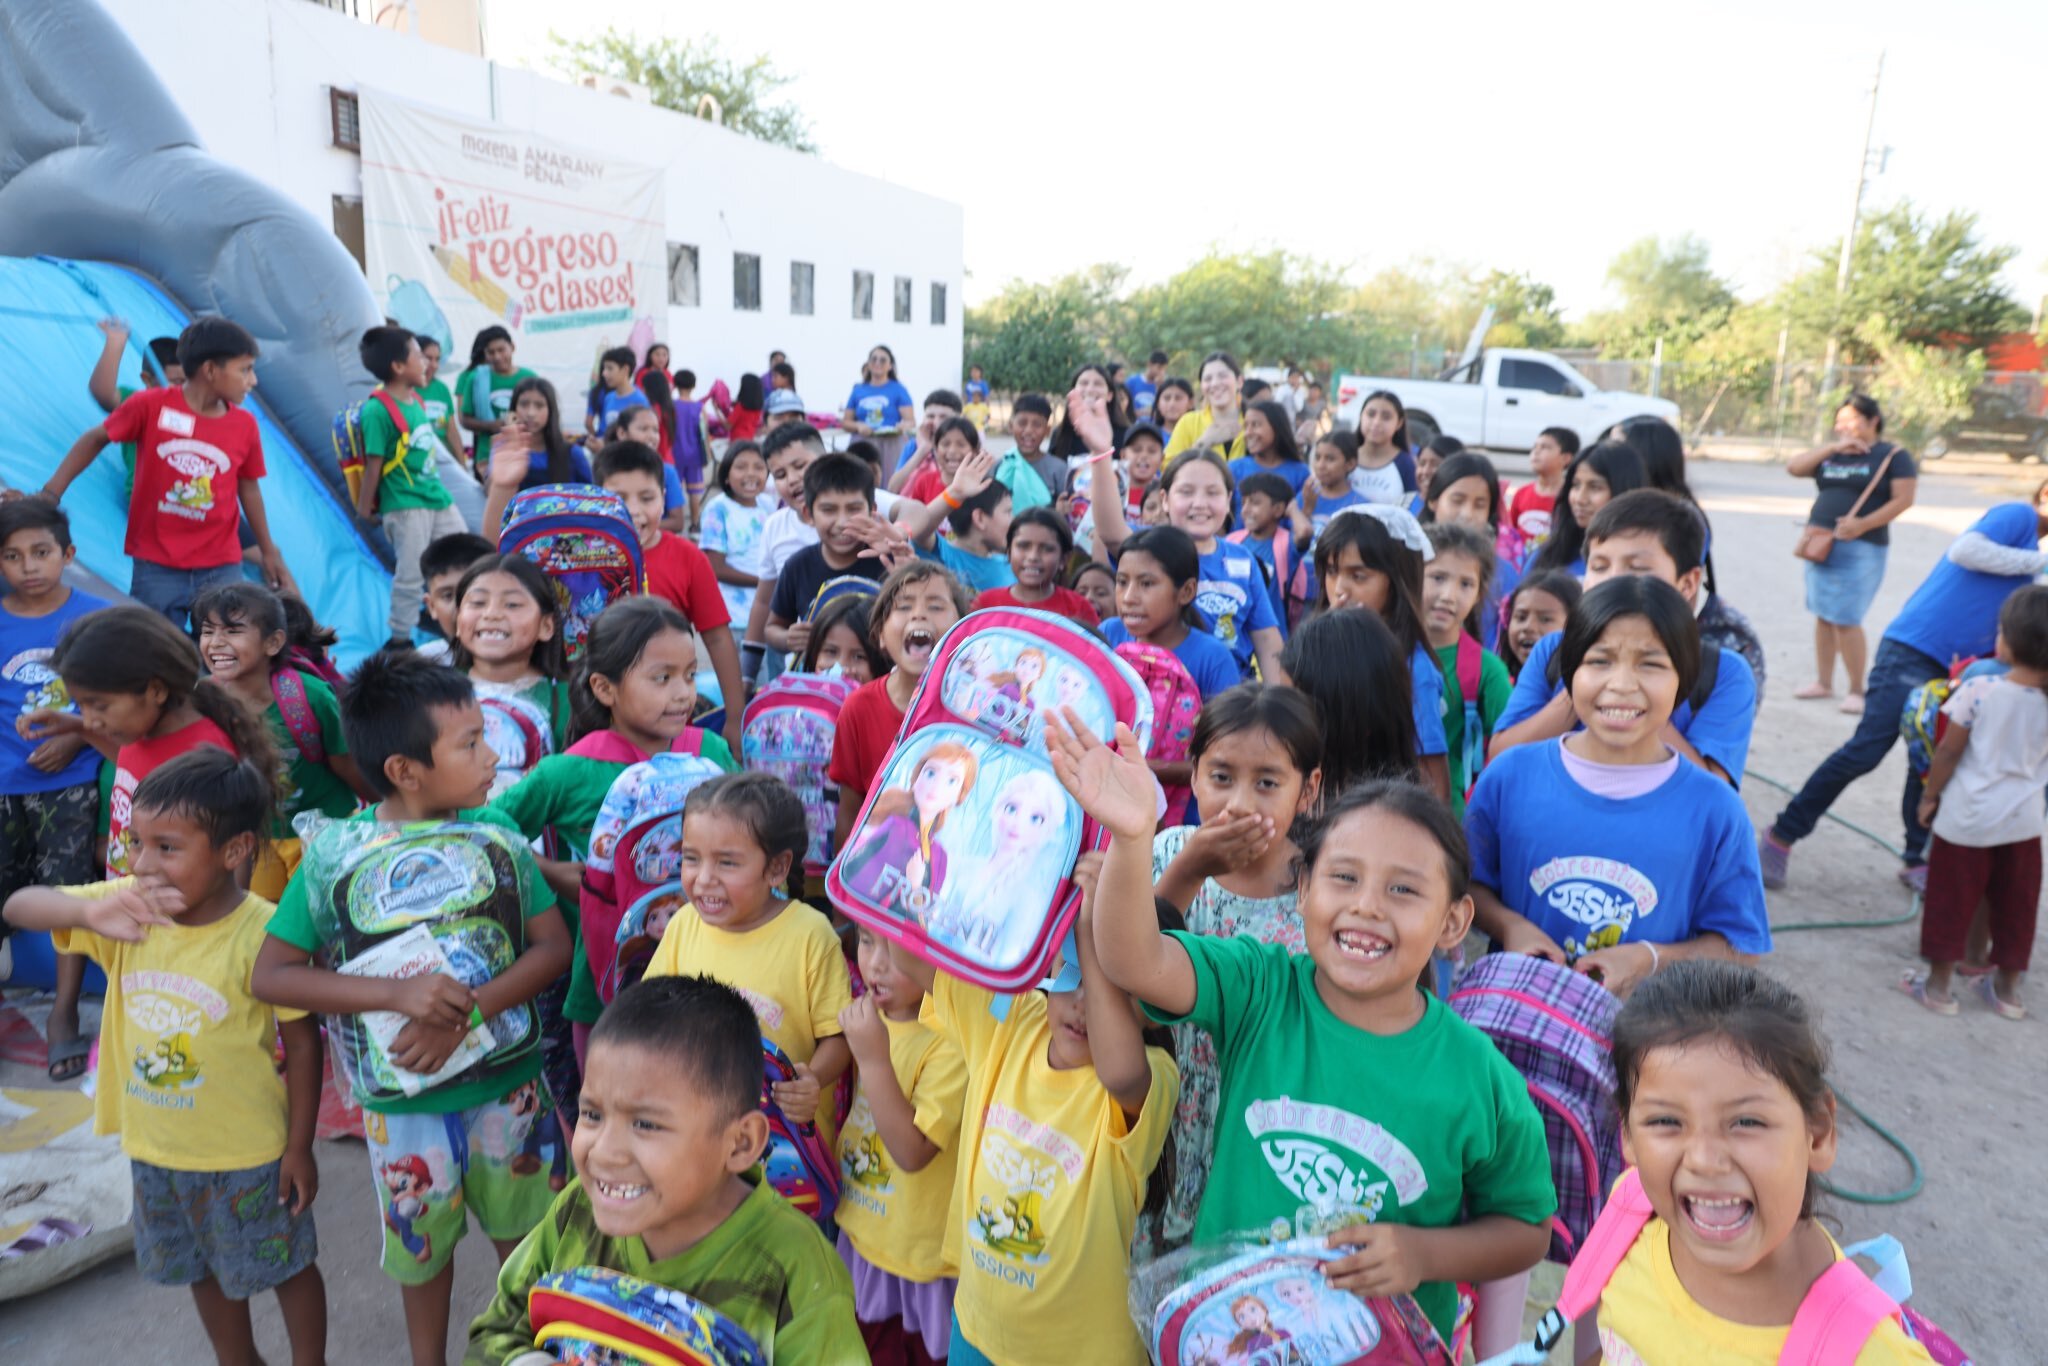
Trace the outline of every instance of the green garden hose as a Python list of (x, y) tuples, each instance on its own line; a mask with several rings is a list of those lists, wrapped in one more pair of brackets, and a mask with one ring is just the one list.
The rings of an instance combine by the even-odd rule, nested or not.
[[(1898, 1205), (1917, 1197), (1924, 1187), (1924, 1167), (1914, 1150), (1831, 1084), (1837, 1102), (1905, 1160), (1910, 1175), (1906, 1185), (1897, 1191), (1879, 1193), (1858, 1191), (1842, 1187), (1822, 1178), (1818, 1184), (1830, 1195), (1852, 1203), (1876, 1206)], [(1844, 929), (1882, 928), (1908, 923), (1920, 917), (1922, 902), (1921, 894), (1915, 891), (1903, 913), (1889, 918), (1771, 923), (1769, 927), (1774, 933)], [(1904, 850), (1868, 829), (1829, 812), (1824, 817), (1900, 858)], [(1754, 770), (1745, 769), (1745, 781), (1757, 781), (1791, 796), (1797, 791), (1785, 783)]]

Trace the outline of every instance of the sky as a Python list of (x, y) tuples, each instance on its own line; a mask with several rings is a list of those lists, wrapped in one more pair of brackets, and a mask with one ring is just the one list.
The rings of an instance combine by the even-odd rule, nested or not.
[(1749, 297), (1766, 293), (1847, 226), (1873, 70), (1886, 52), (1873, 147), (1892, 149), (1864, 202), (1977, 211), (1985, 240), (2021, 247), (2007, 279), (2029, 309), (2048, 291), (2048, 192), (2034, 144), (2048, 54), (2048, 5), (2038, 0), (1912, 0), (1550, 4), (1495, 0), (1419, 6), (1300, 0), (1283, 6), (1141, 5), (1038, 0), (1028, 5), (781, 3), (702, 7), (642, 0), (483, 0), (490, 55), (514, 65), (545, 66), (566, 10), (584, 35), (612, 26), (646, 35), (700, 36), (705, 14), (729, 56), (771, 55), (828, 160), (962, 205), (970, 304), (1017, 278), (1040, 281), (1105, 260), (1126, 265), (1137, 283), (1164, 278), (1210, 250), (1282, 248), (1344, 266), (1354, 280), (1422, 258), (1526, 272), (1554, 286), (1568, 318), (1610, 304), (1604, 271), (1619, 249), (1644, 236), (1694, 233), (1710, 244), (1713, 266)]

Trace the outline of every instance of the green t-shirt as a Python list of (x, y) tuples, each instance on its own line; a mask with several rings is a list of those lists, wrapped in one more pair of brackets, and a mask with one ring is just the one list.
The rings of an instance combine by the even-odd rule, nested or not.
[(447, 386), (437, 377), (416, 391), (429, 419), (439, 429), (454, 410), (453, 398)]
[[(1464, 767), (1463, 742), (1465, 719), (1464, 699), (1458, 683), (1456, 663), (1457, 645), (1453, 645), (1434, 650), (1442, 677), (1446, 741), (1453, 814), (1462, 821), (1465, 803), (1464, 795), (1469, 783)], [(1485, 739), (1490, 739), (1499, 718), (1505, 711), (1513, 690), (1504, 662), (1493, 652), (1481, 649), (1479, 711)]]
[[(381, 401), (374, 398), (364, 403), (361, 410), (365, 461), (384, 469), (377, 489), (378, 512), (383, 513), (412, 509), (438, 509), (450, 506), (453, 500), (440, 479), (436, 465), (436, 453), (443, 445), (439, 431), (417, 397), (397, 402), (409, 428), (402, 434)], [(396, 452), (399, 457), (397, 464), (386, 464)]]
[[(612, 783), (630, 765), (567, 754), (547, 755), (517, 783), (494, 799), (493, 806), (504, 814), (531, 840), (551, 826), (564, 845), (563, 858), (580, 863), (587, 858), (590, 832)], [(563, 1015), (575, 1023), (595, 1023), (603, 1008), (580, 938), (580, 908), (569, 899), (562, 899), (563, 915), (579, 930)], [(724, 738), (710, 732), (702, 732), (701, 754), (728, 773), (739, 769)]]
[[(364, 1108), (384, 1113), (450, 1114), (495, 1100), (540, 1075), (540, 1051), (535, 1050), (524, 1064), (470, 1083), (435, 1087), (413, 1097), (376, 1102)], [(316, 865), (319, 842), (333, 831), (321, 831), (308, 844), (306, 856), (280, 898), (267, 930), (273, 937), (310, 953), (319, 953), (327, 944), (313, 920), (305, 886), (308, 868)], [(518, 850), (521, 903), (526, 920), (555, 908), (555, 899), (529, 851)], [(485, 807), (457, 811), (447, 819), (514, 828), (501, 812)], [(377, 822), (377, 807), (367, 807), (346, 818), (349, 823)], [(447, 822), (437, 820), (415, 823), (424, 826), (439, 826)], [(524, 953), (526, 944), (515, 945), (515, 953)]]
[[(1198, 1001), (1184, 1020), (1208, 1030), (1215, 1042), (1221, 1075), (1212, 1170), (1196, 1219), (1195, 1241), (1260, 1230), (1277, 1239), (1318, 1235), (1359, 1222), (1392, 1222), (1421, 1227), (1444, 1227), (1484, 1215), (1504, 1215), (1536, 1225), (1547, 1221), (1557, 1208), (1543, 1127), (1523, 1080), (1488, 1039), (1430, 995), (1419, 1023), (1397, 1036), (1377, 1036), (1340, 1021), (1316, 994), (1314, 961), (1279, 944), (1175, 933), (1194, 966)], [(1455, 1312), (1455, 1285), (1430, 1281), (1414, 1297), (1448, 1342)], [(1182, 1020), (1147, 1009), (1162, 1024)]]
[[(279, 804), (279, 813), (271, 832), (274, 837), (292, 837), (291, 818), (302, 811), (316, 810), (337, 818), (350, 816), (358, 806), (357, 794), (324, 762), (315, 762), (304, 757), (285, 723), (280, 706), (274, 701), (264, 714), (273, 738), (286, 762), (291, 787)], [(308, 707), (318, 724), (322, 746), (329, 757), (348, 753), (336, 698), (330, 685), (320, 678), (301, 672)]]
[(732, 1214), (695, 1245), (675, 1257), (654, 1261), (640, 1237), (610, 1238), (598, 1229), (588, 1198), (574, 1180), (503, 1264), (491, 1302), (470, 1326), (463, 1366), (498, 1366), (533, 1350), (533, 1330), (528, 1317), (528, 1293), (544, 1274), (582, 1267), (602, 1267), (691, 1295), (734, 1322), (759, 1347), (764, 1358), (780, 1363), (851, 1363), (869, 1360), (855, 1316), (851, 1278), (841, 1257), (816, 1226), (758, 1179), (758, 1172), (747, 1177), (754, 1188)]
[[(473, 367), (459, 375), (455, 388), (457, 411), (463, 415), (484, 420), (504, 420), (512, 409), (512, 390), (523, 380), (536, 377), (533, 372), (522, 367), (505, 376), (489, 370), (489, 412), (480, 411), (475, 401), (475, 377), (478, 369)], [(475, 462), (479, 468), (487, 468), (492, 437), (485, 433), (476, 433), (473, 441)]]

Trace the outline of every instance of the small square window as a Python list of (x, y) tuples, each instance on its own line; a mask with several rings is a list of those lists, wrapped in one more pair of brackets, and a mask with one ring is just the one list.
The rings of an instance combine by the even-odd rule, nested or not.
[(906, 324), (912, 322), (912, 295), (913, 283), (910, 277), (894, 277), (894, 319), (897, 323)]
[(852, 317), (856, 320), (872, 320), (874, 299), (874, 277), (872, 272), (856, 270), (853, 274), (852, 299)]
[(790, 286), (790, 311), (793, 316), (809, 316), (815, 313), (814, 264), (793, 261), (791, 265)]
[(700, 306), (698, 247), (693, 245), (670, 242), (668, 246), (668, 300), (671, 305), (687, 307)]
[(758, 254), (734, 253), (733, 306), (736, 311), (761, 311), (761, 258)]
[(930, 324), (935, 325), (944, 325), (946, 321), (947, 289), (945, 283), (933, 282), (931, 286), (930, 305)]

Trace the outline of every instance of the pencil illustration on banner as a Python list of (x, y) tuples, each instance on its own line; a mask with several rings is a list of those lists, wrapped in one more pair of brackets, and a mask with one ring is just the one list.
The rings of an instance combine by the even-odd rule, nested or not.
[(523, 309), (496, 280), (473, 271), (468, 261), (444, 246), (436, 245), (430, 249), (436, 261), (456, 284), (475, 298), (493, 313), (503, 317), (509, 326), (517, 329), (523, 316)]

